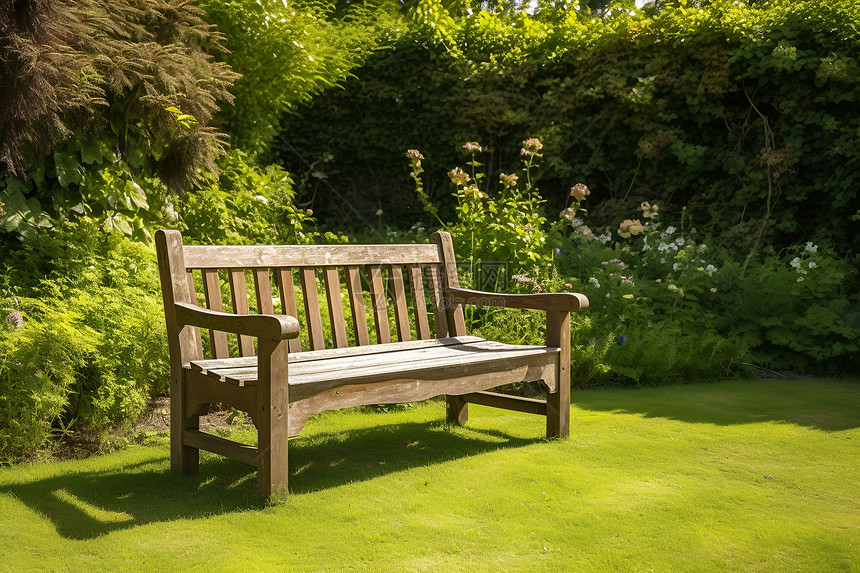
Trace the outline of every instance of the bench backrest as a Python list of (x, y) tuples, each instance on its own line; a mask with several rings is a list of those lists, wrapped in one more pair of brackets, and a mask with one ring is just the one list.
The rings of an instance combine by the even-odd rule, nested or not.
[[(188, 246), (184, 246), (179, 231), (160, 231), (155, 235), (172, 359), (180, 355), (182, 363), (201, 358), (227, 358), (232, 352), (242, 356), (253, 356), (255, 351), (251, 337), (239, 336), (230, 343), (226, 332), (209, 331), (206, 354), (200, 328), (178, 329), (173, 310), (173, 302), (189, 303), (219, 311), (237, 313), (286, 314), (300, 318), (303, 337), (288, 341), (290, 352), (432, 338), (465, 335), (462, 309), (450, 307), (445, 301), (445, 288), (459, 286), (450, 234), (442, 232), (433, 233), (430, 244), (384, 245)], [(325, 330), (332, 334), (326, 341)]]

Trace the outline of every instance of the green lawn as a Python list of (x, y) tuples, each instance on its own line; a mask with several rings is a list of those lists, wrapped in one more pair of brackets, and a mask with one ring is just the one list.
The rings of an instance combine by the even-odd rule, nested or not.
[(466, 428), (449, 429), (442, 425), (444, 406), (437, 402), (389, 412), (350, 411), (318, 415), (291, 444), (291, 498), (270, 506), (255, 496), (255, 471), (244, 465), (204, 453), (199, 476), (175, 476), (169, 472), (168, 439), (160, 434), (124, 451), (77, 461), (0, 469), (0, 571), (172, 570), (177, 571), (336, 570), (407, 571), (860, 571), (860, 381), (734, 381), (715, 384), (643, 389), (607, 389), (573, 393), (571, 440), (545, 441), (541, 418), (472, 406), (472, 418)]

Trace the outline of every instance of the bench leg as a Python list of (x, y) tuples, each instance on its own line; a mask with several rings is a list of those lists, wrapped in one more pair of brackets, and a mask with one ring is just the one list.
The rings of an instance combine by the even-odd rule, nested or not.
[(185, 388), (183, 372), (180, 368), (173, 372), (171, 377), (170, 406), (170, 416), (171, 468), (174, 472), (188, 474), (197, 473), (199, 465), (199, 449), (184, 445), (184, 430), (199, 429), (199, 415), (187, 416)]
[(468, 405), (462, 396), (446, 395), (446, 423), (454, 425), (462, 425), (466, 423), (468, 419)]
[(548, 346), (556, 346), (560, 347), (559, 362), (557, 369), (558, 391), (553, 393), (549, 393), (547, 397), (547, 414), (546, 437), (551, 438), (565, 438), (569, 436), (570, 427), (570, 317), (568, 312), (547, 311), (547, 325), (546, 329)]
[(262, 339), (259, 342), (259, 379), (257, 392), (258, 466), (258, 490), (260, 495), (286, 498), (288, 494), (288, 441), (289, 435), (288, 412), (289, 407), (288, 364), (288, 342)]

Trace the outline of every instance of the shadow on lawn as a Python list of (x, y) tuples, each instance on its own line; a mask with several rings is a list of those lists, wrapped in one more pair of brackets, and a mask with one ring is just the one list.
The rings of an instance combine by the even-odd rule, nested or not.
[[(220, 456), (203, 453), (198, 475), (178, 475), (168, 471), (169, 461), (165, 447), (165, 455), (100, 471), (80, 471), (0, 488), (0, 494), (10, 495), (52, 522), (60, 536), (71, 539), (90, 539), (118, 530), (153, 522), (200, 518), (235, 511), (264, 508), (267, 502), (256, 494), (256, 469)], [(502, 433), (483, 430), (452, 432), (437, 423), (406, 423), (296, 439), (290, 441), (291, 494), (300, 494), (343, 485), (403, 470), (537, 442), (542, 440), (514, 438)]]
[(839, 431), (860, 427), (860, 381), (818, 380), (745, 380), (637, 389), (633, 388), (617, 388), (573, 393), (572, 400), (574, 405), (586, 410), (641, 414), (647, 417), (660, 417), (695, 423), (707, 423), (721, 425), (756, 423), (769, 421), (788, 423), (829, 431)]

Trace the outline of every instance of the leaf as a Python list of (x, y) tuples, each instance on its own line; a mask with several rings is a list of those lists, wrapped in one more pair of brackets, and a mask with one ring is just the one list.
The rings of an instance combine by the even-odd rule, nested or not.
[[(127, 180), (125, 184), (125, 194), (133, 203), (138, 209), (147, 209), (149, 208), (145, 191), (133, 180)], [(129, 210), (134, 210), (130, 204), (129, 206)]]
[(83, 177), (79, 169), (79, 164), (76, 156), (59, 152), (54, 154), (55, 167), (59, 183), (63, 188), (67, 188), (71, 184), (79, 184), (83, 181)]

